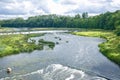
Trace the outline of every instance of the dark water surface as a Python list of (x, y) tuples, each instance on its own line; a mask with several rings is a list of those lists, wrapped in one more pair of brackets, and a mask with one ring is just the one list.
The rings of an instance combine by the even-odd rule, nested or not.
[[(54, 43), (58, 42), (54, 48), (53, 50), (46, 46), (45, 45), (44, 50), (40, 51), (36, 50), (30, 53), (23, 53), (6, 57), (0, 58), (0, 80), (108, 80), (106, 79), (115, 80), (120, 80), (120, 69), (117, 65), (113, 63), (105, 57), (99, 52), (98, 44), (102, 43), (105, 40), (98, 38), (77, 36), (65, 33), (50, 33), (45, 35), (41, 37), (35, 37), (31, 39), (35, 39), (37, 42), (39, 39), (43, 39), (49, 41), (56, 42)], [(6, 69), (7, 67), (11, 67), (12, 68), (12, 72), (9, 74), (6, 73)]]

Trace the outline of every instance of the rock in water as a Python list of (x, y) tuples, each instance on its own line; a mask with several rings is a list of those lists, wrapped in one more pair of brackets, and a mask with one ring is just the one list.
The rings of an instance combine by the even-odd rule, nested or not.
[(69, 41), (66, 41), (67, 44)]
[(56, 42), (56, 44), (59, 44), (59, 42)]
[(11, 68), (7, 68), (7, 73), (11, 73), (12, 69)]
[(58, 39), (61, 40), (61, 38)]

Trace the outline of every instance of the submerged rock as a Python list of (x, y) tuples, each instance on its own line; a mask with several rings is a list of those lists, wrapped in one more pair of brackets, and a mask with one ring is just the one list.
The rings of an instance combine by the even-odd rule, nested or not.
[(66, 41), (67, 44), (69, 41)]
[(54, 37), (56, 39), (59, 37)]
[(59, 42), (56, 42), (56, 44), (59, 44)]
[(61, 38), (58, 39), (61, 40)]

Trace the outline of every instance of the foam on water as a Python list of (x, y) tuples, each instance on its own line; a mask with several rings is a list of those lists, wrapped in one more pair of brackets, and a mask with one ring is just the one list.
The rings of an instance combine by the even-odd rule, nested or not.
[(37, 77), (37, 80), (42, 80), (40, 79), (45, 80), (79, 80), (83, 79), (84, 80), (89, 80), (87, 79), (92, 80), (106, 80), (106, 79), (96, 76), (91, 76), (87, 74), (81, 70), (78, 70), (70, 68), (66, 66), (64, 66), (60, 64), (52, 64), (47, 67), (43, 69), (38, 70), (33, 72), (21, 75), (17, 75), (12, 77), (8, 77), (2, 78), (0, 80), (12, 80), (17, 79), (15, 80), (19, 79), (17, 80), (21, 79), (26, 80), (36, 80), (36, 76), (34, 79), (28, 78), (31, 77), (32, 75), (32, 77), (37, 75), (38, 79)]
[(74, 75), (72, 74), (71, 73), (70, 77), (69, 77), (64, 80), (70, 80), (74, 78)]

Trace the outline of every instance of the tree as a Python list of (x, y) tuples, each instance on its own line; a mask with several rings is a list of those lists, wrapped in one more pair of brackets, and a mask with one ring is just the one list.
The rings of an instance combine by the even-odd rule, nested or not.
[(76, 14), (75, 16), (62, 16), (53, 14), (49, 15), (42, 15), (31, 17), (30, 17), (26, 20), (25, 20), (22, 18), (11, 19), (5, 20), (0, 20), (0, 25), (3, 27), (29, 27), (27, 28), (32, 27), (52, 27), (56, 28), (61, 27), (76, 28), (85, 28), (87, 30), (89, 28), (94, 29), (92, 28), (97, 29), (115, 30), (115, 28), (117, 32), (119, 32), (119, 28), (118, 27), (120, 24), (120, 10), (115, 11), (117, 12), (107, 12), (103, 14), (98, 15), (96, 16), (88, 17), (88, 13), (86, 12), (83, 13), (81, 17), (80, 14)]
[(81, 18), (80, 14), (76, 14), (75, 17), (75, 19), (77, 19)]
[(86, 12), (82, 13), (82, 18), (86, 19), (87, 17), (88, 19), (88, 14), (89, 13)]
[(120, 24), (118, 27), (117, 25), (115, 32), (117, 36), (120, 36)]

